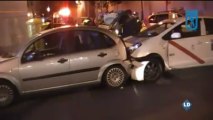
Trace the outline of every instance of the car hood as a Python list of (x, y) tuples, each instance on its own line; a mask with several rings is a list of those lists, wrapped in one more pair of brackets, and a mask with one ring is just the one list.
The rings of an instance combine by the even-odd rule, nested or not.
[(9, 61), (15, 58), (16, 57), (4, 58), (0, 56), (0, 64), (4, 63), (5, 62)]
[(9, 58), (4, 58), (0, 57), (0, 64), (3, 60), (4, 61), (8, 59), (11, 59)]
[(150, 38), (148, 37), (138, 37), (134, 36), (130, 36), (122, 39), (124, 40), (124, 41), (127, 47), (129, 47), (136, 43), (145, 41)]
[(1, 61), (0, 62), (0, 73), (2, 72), (6, 73), (4, 72), (8, 72), (12, 70), (10, 69), (16, 68), (18, 65), (17, 57), (13, 57), (11, 58), (5, 59)]

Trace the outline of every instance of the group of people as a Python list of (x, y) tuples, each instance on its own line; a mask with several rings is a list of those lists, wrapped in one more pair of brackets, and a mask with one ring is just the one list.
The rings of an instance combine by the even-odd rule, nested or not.
[(96, 25), (100, 25), (104, 24), (110, 26), (110, 29), (113, 30), (119, 30), (120, 35), (123, 37), (125, 37), (131, 35), (137, 34), (141, 30), (142, 26), (142, 21), (140, 20), (137, 12), (133, 12), (133, 11), (129, 9), (128, 10), (112, 11), (114, 10), (109, 11), (106, 6), (104, 10), (98, 15), (95, 21)]

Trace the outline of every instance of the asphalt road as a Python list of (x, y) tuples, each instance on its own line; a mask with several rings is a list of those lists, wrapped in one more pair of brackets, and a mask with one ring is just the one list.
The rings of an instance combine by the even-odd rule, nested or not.
[[(156, 84), (146, 84), (139, 82), (132, 82), (120, 89), (110, 89), (93, 86), (88, 87), (72, 88), (68, 90), (63, 90), (56, 93), (57, 91), (40, 94), (24, 96), (22, 100), (10, 107), (0, 110), (0, 120), (213, 120), (213, 71), (213, 67), (203, 67), (201, 68), (194, 68), (182, 70), (176, 70), (165, 74)], [(191, 110), (185, 111), (182, 106), (183, 101), (188, 99), (192, 104)]]

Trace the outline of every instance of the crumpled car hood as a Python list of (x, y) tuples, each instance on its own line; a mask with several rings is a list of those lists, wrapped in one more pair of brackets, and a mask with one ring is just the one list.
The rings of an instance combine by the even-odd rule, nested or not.
[(122, 39), (124, 40), (124, 41), (127, 47), (129, 47), (136, 43), (145, 41), (146, 40), (150, 38), (146, 37), (138, 37), (134, 36), (130, 36)]

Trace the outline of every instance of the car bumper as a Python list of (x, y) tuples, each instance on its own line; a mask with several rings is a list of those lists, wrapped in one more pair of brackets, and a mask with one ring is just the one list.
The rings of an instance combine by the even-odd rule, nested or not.
[(144, 79), (144, 72), (146, 67), (149, 62), (150, 61), (144, 61), (140, 62), (134, 61), (132, 63), (133, 67), (131, 71), (131, 79), (134, 80), (139, 81), (143, 81)]

